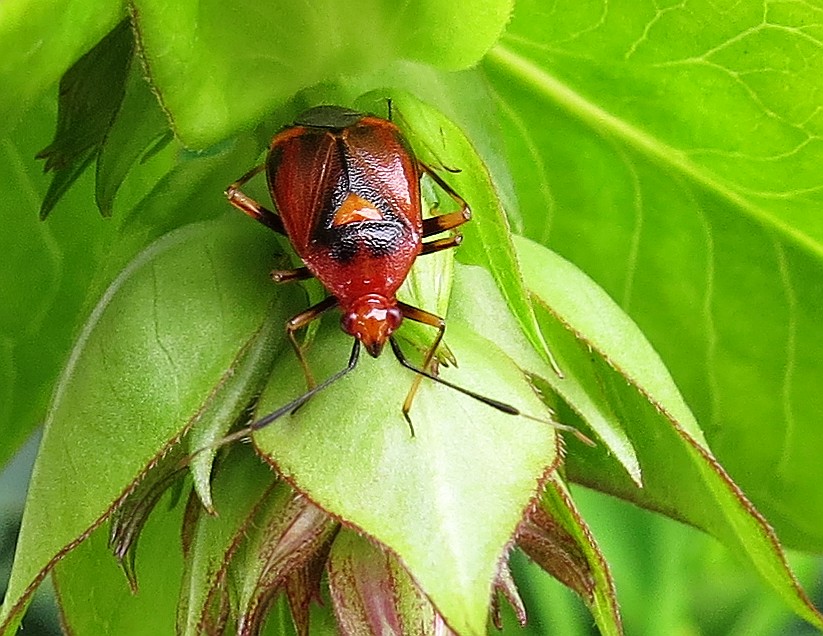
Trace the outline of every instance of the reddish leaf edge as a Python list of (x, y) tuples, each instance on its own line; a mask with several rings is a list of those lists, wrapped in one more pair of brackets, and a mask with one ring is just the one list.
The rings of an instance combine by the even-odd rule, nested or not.
[[(369, 541), (380, 549), (392, 555), (406, 571), (414, 583), (429, 602), (441, 618), (448, 629), (456, 633), (446, 617), (442, 615), (437, 605), (399, 554), (370, 533), (351, 522), (332, 512), (315, 500), (310, 493), (298, 486), (293, 476), (287, 474), (281, 470), (276, 460), (260, 448), (256, 441), (252, 438), (253, 445), (257, 453), (276, 473), (285, 482), (296, 492), (305, 497), (308, 501), (340, 524), (344, 528), (355, 532)], [(521, 521), (532, 507), (540, 506), (540, 499), (545, 489), (558, 469), (562, 466), (566, 453), (565, 443), (562, 436), (558, 431), (557, 436), (557, 451), (553, 460), (546, 468), (536, 481), (536, 487), (528, 501), (521, 511), (520, 517)], [(501, 564), (506, 564), (513, 545), (519, 523), (512, 530), (512, 537), (503, 547), (495, 568), (495, 572), (499, 571)], [(496, 592), (494, 586), (495, 580), (493, 576), (489, 583), (489, 607), (491, 607), (492, 597)]]
[[(756, 523), (772, 548), (784, 573), (788, 578), (797, 596), (809, 611), (810, 615), (802, 615), (805, 620), (823, 630), (823, 614), (813, 603), (797, 579), (788, 562), (778, 537), (773, 527), (754, 505), (709, 450), (701, 444), (684, 429), (673, 415), (661, 404), (654, 399), (637, 381), (632, 375), (627, 373), (604, 352), (570, 324), (537, 296), (531, 293), (532, 302), (538, 304), (550, 314), (579, 341), (583, 343), (598, 354), (608, 365), (618, 373), (666, 419), (678, 435), (702, 457), (708, 467), (717, 474), (729, 489), (738, 503)], [(690, 525), (694, 525), (691, 521), (681, 516), (675, 511), (658, 510)]]
[[(608, 610), (620, 635), (624, 633), (622, 618), (619, 609), (618, 597), (610, 567), (588, 524), (580, 513), (570, 493), (563, 477), (556, 475), (547, 485), (564, 504), (573, 519), (584, 536), (590, 550), (602, 572), (607, 587), (604, 591), (612, 602), (608, 606)], [(594, 615), (595, 601), (594, 589), (592, 597), (587, 604)]]
[[(56, 564), (84, 541), (107, 520), (137, 488), (143, 480), (182, 440), (208, 408), (224, 386), (234, 376), (234, 369), (267, 326), (264, 321), (259, 328), (254, 331), (240, 349), (200, 406), (179, 431), (160, 450), (146, 465), (122, 492), (90, 526), (77, 537), (58, 551), (35, 576), (14, 604), (9, 608), (6, 620), (0, 624), (0, 634), (2, 634), (24, 614), (33, 594)], [(92, 315), (90, 322), (96, 318)]]
[[(261, 495), (237, 529), (231, 542), (223, 553), (220, 568), (210, 575), (209, 592), (198, 616), (198, 633), (207, 633), (207, 626), (209, 625), (208, 612), (228, 574), (228, 570), (234, 556), (242, 543), (246, 540), (246, 536), (250, 528), (255, 521), (261, 509), (266, 505), (268, 497), (278, 485), (278, 481), (274, 479)], [(193, 489), (189, 504), (193, 507), (200, 507), (207, 514), (211, 514), (203, 506), (195, 491)]]

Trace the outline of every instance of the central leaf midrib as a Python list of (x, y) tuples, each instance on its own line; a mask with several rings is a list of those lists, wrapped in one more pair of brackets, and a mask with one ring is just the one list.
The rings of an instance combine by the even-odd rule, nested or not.
[(812, 237), (792, 226), (773, 214), (757, 206), (727, 183), (690, 160), (684, 153), (597, 105), (559, 79), (502, 44), (497, 44), (485, 57), (486, 62), (508, 71), (509, 75), (530, 86), (534, 92), (550, 99), (573, 116), (595, 130), (604, 131), (609, 135), (624, 142), (641, 153), (683, 175), (725, 200), (760, 224), (774, 229), (794, 242), (813, 253), (817, 258), (823, 258), (823, 245)]

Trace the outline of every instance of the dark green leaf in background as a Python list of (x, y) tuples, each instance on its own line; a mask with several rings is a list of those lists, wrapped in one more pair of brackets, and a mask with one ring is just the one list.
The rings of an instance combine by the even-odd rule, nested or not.
[[(794, 577), (773, 531), (713, 457), (694, 420), (662, 362), (639, 331), (605, 293), (569, 263), (545, 248), (523, 238), (517, 240), (528, 285), (532, 287), (535, 298), (547, 308), (537, 314), (550, 340), (561, 344), (569, 341), (566, 330), (572, 331), (580, 342), (587, 346), (597, 386), (591, 391), (602, 391), (633, 442), (644, 474), (644, 487), (640, 490), (609, 462), (601, 449), (576, 446), (568, 459), (568, 473), (577, 481), (640, 503), (703, 528), (752, 565), (764, 580), (800, 615), (821, 627), (823, 620)], [(560, 349), (562, 362), (571, 348), (564, 345)]]
[(54, 173), (54, 177), (44, 198), (40, 212), (41, 219), (45, 219), (62, 196), (96, 156), (120, 108), (124, 95), (129, 66), (133, 59), (133, 37), (129, 20), (124, 20), (66, 72), (60, 82), (57, 126), (54, 141), (37, 154), (37, 158), (45, 160), (44, 171)]
[(55, 107), (41, 106), (30, 113), (21, 127), (1, 145), (0, 155), (3, 177), (0, 181), (0, 213), (4, 230), (0, 234), (0, 249), (5, 266), (0, 268), (0, 285), (3, 301), (0, 305), (0, 330), (4, 342), (0, 357), (0, 464), (8, 460), (43, 418), (56, 379), (87, 313), (97, 300), (100, 291), (94, 284), (98, 268), (117, 231), (116, 222), (102, 222), (93, 205), (89, 178), (84, 177), (66, 196), (63, 204), (75, 211), (70, 215), (55, 215), (46, 223), (40, 222), (38, 214), (47, 179), (34, 158), (35, 153), (47, 144), (56, 114)]
[[(218, 215), (228, 207), (220, 195), (223, 188), (238, 176), (238, 167), (252, 163), (260, 148), (248, 137), (201, 155), (181, 153), (176, 143), (143, 165), (133, 166), (119, 190), (116, 216), (102, 222), (95, 206), (91, 171), (87, 172), (61, 201), (67, 213), (59, 211), (44, 222), (38, 221), (38, 210), (48, 182), (33, 156), (47, 144), (56, 113), (52, 106), (43, 105), (33, 110), (0, 150), (0, 165), (6, 178), (0, 180), (0, 217), (7, 231), (0, 232), (0, 243), (5, 259), (17, 266), (0, 268), (0, 286), (4, 302), (0, 304), (0, 331), (7, 343), (0, 354), (0, 410), (0, 460), (8, 459), (42, 419), (58, 373), (68, 359), (71, 344), (101, 293), (132, 257), (155, 238), (183, 224)], [(130, 122), (139, 126), (140, 118)]]
[(125, 4), (118, 0), (49, 0), (33, 2), (25, 0), (10, 0), (3, 3), (0, 12), (0, 75), (3, 79), (2, 91), (0, 91), (0, 138), (18, 124), (22, 115), (59, 81), (64, 72), (79, 58), (100, 41), (125, 15)]

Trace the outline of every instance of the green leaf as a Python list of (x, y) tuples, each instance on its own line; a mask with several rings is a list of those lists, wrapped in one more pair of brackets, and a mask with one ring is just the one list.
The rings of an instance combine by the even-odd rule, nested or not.
[(720, 461), (772, 523), (786, 544), (820, 552), (823, 542), (819, 423), (823, 417), (818, 387), (823, 370), (819, 351), (823, 336), (823, 227), (819, 211), (823, 202), (821, 78), (823, 74), (819, 7), (806, 3), (762, 4), (754, 1), (659, 7), (648, 1), (601, 13), (601, 6), (552, 5), (526, 0), (519, 2), (507, 34), (482, 64), (499, 109), (505, 147), (518, 193), (525, 233), (573, 261), (608, 291), (639, 324), (670, 369)]
[[(33, 109), (0, 150), (0, 166), (7, 178), (0, 181), (0, 194), (7, 205), (0, 206), (0, 220), (8, 231), (0, 233), (0, 247), (14, 266), (0, 269), (0, 283), (4, 301), (0, 307), (0, 331), (6, 343), (0, 353), (0, 464), (10, 457), (43, 418), (58, 372), (68, 358), (73, 341), (101, 293), (135, 254), (160, 235), (188, 222), (215, 216), (230, 209), (220, 193), (260, 152), (255, 140), (243, 137), (234, 143), (194, 157), (172, 146), (146, 164), (134, 166), (122, 186), (117, 200), (122, 213), (105, 222), (93, 213), (94, 188), (89, 170), (58, 204), (65, 209), (43, 223), (38, 220), (40, 201), (48, 185), (34, 154), (45, 145), (55, 116), (53, 104), (45, 104)], [(136, 126), (137, 122), (130, 118), (127, 125)]]
[(139, 62), (131, 65), (123, 99), (116, 117), (108, 129), (97, 159), (96, 182), (96, 200), (102, 215), (109, 218), (112, 214), (115, 196), (134, 163), (143, 156), (148, 146), (162, 138), (166, 142), (171, 140), (168, 123), (156, 98), (144, 76), (142, 68)]
[(183, 636), (199, 635), (208, 624), (220, 624), (216, 617), (229, 610), (228, 598), (223, 598), (227, 591), (229, 563), (251, 529), (255, 511), (268, 497), (274, 485), (274, 475), (267, 467), (240, 449), (232, 450), (217, 472), (213, 486), (217, 516), (207, 515), (197, 499), (190, 499), (190, 518), (186, 530), (184, 574), (177, 611), (177, 633)]
[(266, 620), (272, 601), (283, 591), (288, 597), (293, 619), (299, 633), (304, 635), (309, 618), (309, 602), (319, 596), (320, 579), (332, 540), (339, 529), (339, 524), (282, 481), (255, 507), (254, 516), (242, 531), (239, 549), (229, 565), (227, 588), (236, 592), (231, 595), (231, 615), (238, 634), (255, 634)]
[[(47, 143), (55, 115), (54, 107), (50, 104), (32, 110), (21, 125), (0, 146), (0, 170), (4, 176), (0, 183), (0, 222), (4, 229), (0, 234), (0, 248), (9, 266), (0, 268), (0, 285), (3, 301), (0, 305), (0, 409), (0, 466), (6, 462), (42, 420), (60, 369), (66, 360), (73, 341), (100, 290), (94, 284), (99, 262), (117, 231), (117, 223), (101, 223), (98, 214), (57, 214), (46, 223), (38, 219), (41, 198), (47, 187), (47, 180), (33, 155)], [(63, 205), (76, 210), (90, 209), (90, 181), (87, 175), (65, 197)]]
[[(192, 456), (189, 464), (196, 492), (204, 507), (211, 512), (215, 512), (212, 502), (210, 485), (218, 444), (237, 421), (242, 419), (264, 385), (277, 353), (284, 341), (283, 313), (275, 310), (265, 321), (253, 338), (249, 340), (241, 356), (237, 359), (232, 374), (221, 386), (208, 408), (203, 411), (196, 426), (192, 428), (185, 441), (185, 447)], [(286, 305), (293, 296), (286, 290), (280, 290), (281, 304)]]
[[(174, 634), (176, 598), (179, 593), (183, 562), (180, 545), (180, 528), (184, 506), (180, 503), (171, 510), (167, 496), (151, 516), (143, 532), (139, 550), (138, 573), (140, 587), (137, 593), (131, 593), (126, 578), (109, 550), (106, 525), (99, 527), (80, 545), (57, 564), (53, 576), (59, 597), (63, 622), (71, 634), (78, 636), (97, 636), (103, 634)], [(88, 611), (91, 603), (95, 611)]]
[(576, 507), (566, 484), (557, 476), (553, 476), (548, 485), (541, 502), (543, 509), (547, 511), (552, 518), (575, 543), (579, 548), (587, 564), (591, 579), (589, 593), (579, 593), (588, 606), (602, 635), (620, 636), (624, 632), (610, 569), (588, 526)]
[(658, 355), (634, 323), (611, 299), (606, 293), (571, 263), (539, 245), (521, 237), (515, 237), (515, 243), (521, 256), (526, 282), (532, 293), (566, 328), (598, 354), (670, 419), (677, 422), (681, 428), (698, 442), (704, 443), (701, 430)]
[(550, 341), (561, 343), (558, 349), (564, 354), (570, 351), (569, 332), (593, 355), (589, 362), (607, 398), (623, 423), (636, 449), (644, 475), (644, 489), (635, 488), (600, 449), (575, 448), (568, 456), (567, 467), (570, 477), (576, 481), (615, 494), (699, 526), (715, 536), (752, 565), (768, 584), (800, 615), (817, 626), (823, 627), (823, 618), (812, 605), (792, 574), (773, 531), (722, 468), (703, 441), (695, 421), (662, 363), (640, 332), (612, 300), (569, 262), (533, 242), (520, 238), (515, 242), (522, 254), (527, 283), (547, 309), (538, 315)]
[[(587, 424), (623, 468), (636, 485), (642, 485), (641, 469), (631, 441), (626, 434), (623, 424), (599, 389), (599, 381), (586, 372), (587, 355), (583, 365), (575, 365), (575, 357), (567, 355), (560, 357), (565, 376), (560, 378), (528, 343), (488, 272), (480, 267), (461, 266), (456, 269), (454, 300), (450, 308), (449, 319), (471, 324), (473, 329), (491, 339), (528, 375), (539, 390), (542, 384), (548, 385), (548, 392), (556, 394)], [(579, 352), (579, 344), (571, 343), (575, 352)], [(557, 348), (559, 342), (552, 340), (552, 348)]]
[(133, 49), (133, 35), (128, 21), (124, 20), (65, 73), (60, 82), (57, 128), (53, 142), (37, 154), (37, 158), (45, 160), (45, 172), (56, 172), (40, 209), (40, 219), (45, 219), (66, 191), (97, 155), (107, 133), (121, 105)]
[[(396, 554), (453, 630), (463, 634), (484, 634), (491, 588), (498, 562), (539, 482), (558, 459), (554, 432), (548, 424), (507, 415), (449, 389), (424, 380), (410, 412), (417, 436), (411, 437), (400, 408), (414, 376), (386, 354), (380, 358), (360, 361), (360, 367), (304, 405), (296, 414), (276, 422), (255, 435), (256, 444), (284, 476), (322, 508), (380, 542)], [(450, 345), (461, 366), (443, 370), (442, 377), (536, 415), (547, 413), (513, 362), (491, 342), (473, 333), (464, 324), (449, 324)], [(344, 365), (350, 343), (334, 324), (322, 327), (307, 356), (318, 378), (326, 378)], [(260, 400), (259, 417), (304, 391), (304, 378), (295, 360), (287, 358), (276, 366), (272, 381)]]
[(279, 312), (283, 322), (287, 314), (259, 264), (270, 258), (270, 234), (234, 219), (194, 225), (171, 234), (149, 248), (126, 269), (105, 294), (80, 337), (58, 387), (31, 482), (14, 567), (0, 620), (7, 634), (18, 620), (35, 581), (39, 581), (53, 564), (100, 524), (146, 470), (206, 408), (220, 386), (232, 375), (248, 343)]
[(90, 49), (125, 16), (124, 3), (117, 0), (4, 0), (0, 14), (0, 73), (3, 89), (0, 93), (0, 137), (15, 127), (23, 113), (48, 89), (53, 86), (73, 63)]
[[(483, 266), (491, 272), (512, 313), (517, 317), (521, 327), (534, 348), (552, 362), (551, 355), (536, 324), (519, 268), (507, 221), (486, 167), (469, 140), (457, 126), (433, 108), (403, 93), (393, 95), (399, 126), (406, 134), (419, 160), (433, 169), (466, 200), (474, 215), (473, 220), (459, 228), (466, 238), (459, 251), (460, 261)], [(362, 101), (369, 101), (366, 95)]]
[(229, 18), (225, 4), (187, 1), (170, 4), (153, 0), (135, 1), (133, 14), (148, 71), (179, 136), (189, 147), (202, 148), (255, 123), (291, 98), (298, 91), (319, 83), (337, 81), (349, 75), (384, 69), (401, 60), (423, 62), (445, 69), (467, 68), (477, 62), (499, 35), (511, 12), (512, 0), (496, 0), (479, 4), (467, 0), (445, 4), (431, 0), (416, 0), (401, 5), (378, 0), (360, 0), (343, 4), (327, 0), (308, 6), (283, 0), (264, 5), (248, 2), (232, 5)]

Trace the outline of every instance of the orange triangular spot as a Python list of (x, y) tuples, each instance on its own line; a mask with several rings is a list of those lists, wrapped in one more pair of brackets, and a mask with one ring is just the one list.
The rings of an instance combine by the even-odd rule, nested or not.
[(376, 208), (373, 204), (354, 193), (349, 193), (346, 199), (341, 205), (335, 213), (333, 223), (336, 226), (357, 222), (371, 220), (381, 220), (384, 218), (382, 212)]

